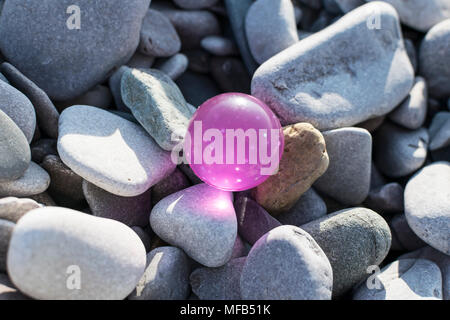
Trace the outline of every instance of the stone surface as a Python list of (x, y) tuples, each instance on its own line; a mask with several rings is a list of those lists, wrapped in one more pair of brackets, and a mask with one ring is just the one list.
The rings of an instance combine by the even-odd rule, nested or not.
[(214, 55), (218, 56), (222, 56), (237, 55), (238, 53), (237, 49), (233, 42), (229, 39), (222, 36), (218, 36), (214, 35), (215, 36), (210, 36), (206, 37), (201, 40), (201, 47), (205, 50)]
[(176, 54), (162, 63), (157, 67), (160, 71), (164, 72), (167, 75), (173, 80), (175, 80), (179, 78), (187, 69), (189, 64), (189, 61), (186, 55), (179, 53), (180, 54)]
[(188, 298), (189, 294), (189, 283), (190, 263), (188, 258), (184, 252), (180, 249), (175, 247), (160, 247), (151, 251), (147, 256), (147, 266), (145, 271), (135, 290), (130, 294), (129, 299), (134, 300), (184, 300)]
[(333, 297), (339, 297), (357, 284), (367, 276), (367, 267), (374, 265), (379, 265), (385, 258), (390, 248), (391, 242), (391, 236), (389, 228), (385, 220), (372, 210), (364, 208), (350, 208), (330, 214), (320, 219), (311, 222), (302, 226), (303, 229), (310, 234), (326, 254), (330, 262), (333, 269)]
[[(450, 3), (445, 0), (415, 0), (411, 1), (397, 0), (381, 0), (394, 6), (398, 13), (402, 23), (419, 31), (426, 32), (435, 25), (444, 20), (450, 18)], [(368, 1), (376, 1), (374, 0), (365, 0)]]
[(0, 110), (0, 182), (15, 180), (19, 178), (24, 174), (28, 167), (31, 159), (31, 154), (27, 139), (23, 133), (19, 128), (7, 114)]
[(374, 138), (374, 160), (379, 170), (388, 177), (396, 178), (408, 175), (419, 169), (425, 162), (427, 156), (427, 152), (429, 137), (427, 130), (424, 128), (412, 131), (404, 129), (393, 124), (386, 122), (377, 132)]
[(450, 236), (449, 232), (450, 228), (450, 162), (436, 162), (425, 167), (410, 179), (405, 189), (405, 213), (408, 223), (414, 232), (424, 241), (436, 249), (450, 255)]
[(112, 105), (113, 97), (108, 87), (101, 85), (97, 85), (91, 89), (80, 96), (76, 97), (76, 98), (60, 102), (57, 102), (57, 106), (59, 110), (63, 110), (74, 105), (87, 105), (97, 107), (103, 109), (109, 109)]
[(12, 65), (6, 62), (0, 65), (0, 71), (7, 77), (12, 86), (13, 86), (26, 95), (34, 107), (36, 113), (37, 121), (39, 128), (45, 132), (50, 138), (57, 138), (58, 134), (58, 125), (59, 113), (53, 103), (45, 92)]
[(256, 202), (252, 199), (242, 195), (238, 195), (234, 204), (236, 212), (238, 224), (238, 231), (245, 241), (252, 245), (264, 235), (271, 230), (282, 225), (278, 220), (274, 218)]
[(34, 209), (41, 207), (42, 206), (32, 199), (20, 199), (13, 197), (8, 197), (6, 198), (0, 199), (0, 219), (6, 220), (15, 223), (23, 216), (28, 212)]
[(283, 156), (280, 162), (280, 167), (278, 173), (270, 177), (265, 182), (254, 189), (254, 194), (255, 200), (267, 210), (271, 214), (276, 215), (289, 210), (297, 202), (301, 195), (307, 191), (311, 186), (328, 168), (329, 160), (325, 145), (325, 141), (321, 133), (308, 123), (299, 123), (294, 125), (284, 128), (284, 135), (285, 143)]
[(184, 139), (189, 121), (192, 115), (181, 92), (174, 82), (163, 72), (153, 69), (144, 70), (140, 69), (132, 69), (126, 71), (122, 77), (121, 89), (123, 102), (132, 112), (134, 116), (155, 140), (162, 149), (170, 151)]
[(151, 250), (151, 238), (149, 233), (142, 228), (138, 226), (134, 226), (130, 228), (138, 235), (142, 242), (145, 248), (146, 252), (152, 251)]
[(314, 185), (317, 190), (327, 195), (344, 204), (351, 205), (357, 205), (363, 202), (369, 193), (370, 185), (372, 150), (372, 136), (367, 130), (359, 128), (342, 128), (323, 132), (330, 164), (326, 172), (316, 181)]
[(281, 226), (272, 230), (262, 237), (252, 248), (243, 267), (240, 283), (241, 298), (245, 300), (331, 300), (333, 274), (330, 264), (325, 254), (313, 238), (306, 231), (294, 226)]
[(393, 182), (385, 185), (381, 187), (370, 190), (369, 194), (365, 202), (365, 205), (376, 212), (381, 213), (386, 213), (399, 212), (403, 211), (404, 207), (403, 195), (404, 193), (403, 187), (398, 183)]
[(128, 62), (127, 62), (126, 66), (130, 68), (151, 68), (155, 62), (156, 58), (155, 57), (143, 54), (138, 51), (137, 50)]
[(219, 22), (216, 16), (211, 12), (204, 10), (182, 10), (165, 5), (160, 8), (155, 6), (155, 8), (161, 11), (165, 15), (166, 15), (174, 26), (181, 40), (183, 50), (198, 48), (202, 39), (207, 36), (220, 34), (221, 30)]
[(442, 300), (442, 282), (440, 269), (436, 264), (428, 260), (420, 259), (403, 259), (395, 261), (382, 269), (380, 273), (375, 277), (375, 281), (379, 281), (381, 285), (381, 289), (369, 289), (364, 282), (356, 291), (353, 297), (356, 300)]
[(420, 73), (427, 81), (429, 87), (429, 91), (432, 96), (439, 98), (445, 98), (450, 96), (450, 88), (448, 84), (450, 81), (450, 19), (447, 19), (433, 27), (426, 35), (420, 47)]
[(278, 53), (298, 42), (298, 36), (295, 18), (294, 7), (291, 0), (282, 0), (278, 1), (266, 0), (257, 0), (251, 6), (246, 16), (245, 29), (250, 50), (257, 62), (261, 64)]
[[(283, 125), (301, 122), (309, 122), (321, 131), (355, 125), (368, 119), (389, 113), (407, 96), (413, 84), (414, 72), (405, 50), (397, 14), (392, 6), (379, 2), (367, 4), (352, 11), (322, 32), (310, 36), (287, 49), (262, 65), (253, 76), (252, 85), (252, 94), (267, 103), (279, 117)], [(374, 11), (378, 12), (383, 32), (372, 31), (367, 25)]]
[[(31, 143), (36, 127), (36, 114), (33, 106), (29, 99), (22, 93), (10, 85), (0, 80), (0, 110), (7, 114), (23, 132), (27, 139), (28, 143)], [(1, 20), (0, 22), (0, 30), (1, 28)]]
[(58, 199), (58, 202), (65, 205), (73, 205), (78, 204), (84, 200), (85, 198), (83, 194), (82, 185), (83, 179), (62, 162), (58, 156), (52, 155), (47, 155), (44, 159), (41, 165), (49, 174), (51, 179), (50, 185), (48, 191), (54, 198)]
[(430, 140), (429, 150), (433, 151), (450, 146), (450, 112), (439, 112), (434, 116), (429, 128)]
[(175, 4), (176, 4), (182, 8), (187, 9), (197, 9), (208, 8), (213, 6), (217, 4), (218, 0), (174, 0)]
[(127, 62), (134, 52), (138, 44), (141, 25), (146, 11), (150, 4), (150, 0), (140, 0), (126, 1), (118, 0), (95, 2), (88, 0), (79, 0), (76, 5), (81, 9), (80, 30), (72, 29), (76, 21), (73, 10), (66, 14), (73, 1), (65, 0), (56, 2), (52, 0), (34, 0), (27, 2), (27, 7), (16, 1), (4, 1), (0, 23), (0, 47), (5, 57), (53, 99), (60, 101), (71, 99), (80, 95), (107, 78), (110, 70)]
[(181, 48), (181, 41), (174, 27), (168, 18), (163, 14), (158, 11), (151, 9), (149, 9), (146, 14), (143, 21), (140, 36), (139, 51), (143, 54), (156, 57), (168, 57), (177, 53)]
[(170, 158), (170, 153), (161, 150), (151, 137), (139, 126), (109, 112), (94, 107), (84, 106), (74, 106), (64, 110), (60, 117), (59, 128), (58, 150), (62, 161), (77, 174), (86, 180), (111, 193), (121, 196), (136, 196), (145, 192), (152, 186), (170, 174), (175, 167)]
[(253, 75), (258, 66), (257, 62), (254, 59), (251, 52), (247, 41), (245, 29), (245, 21), (249, 8), (253, 4), (253, 0), (224, 0), (229, 19), (234, 36), (235, 39), (243, 60), (245, 64), (250, 75)]
[(402, 251), (407, 250), (409, 251), (424, 247), (427, 244), (422, 240), (420, 239), (409, 226), (404, 213), (400, 213), (395, 215), (389, 222), (390, 227), (392, 236), (392, 243), (391, 250)]
[(214, 80), (208, 75), (201, 74), (189, 71), (186, 71), (182, 76), (177, 79), (176, 83), (179, 87), (183, 94), (187, 102), (191, 103), (194, 107), (198, 107), (206, 101), (211, 98), (215, 96), (220, 94), (221, 92)]
[(32, 161), (33, 161), (39, 164), (43, 161), (45, 157), (49, 155), (53, 155), (57, 156), (58, 155), (57, 150), (57, 140), (55, 139), (44, 139), (46, 138), (35, 141), (31, 145), (31, 153)]
[(232, 259), (228, 263), (221, 267), (215, 268), (199, 268), (192, 272), (190, 276), (190, 282), (192, 290), (199, 299), (204, 300), (241, 300), (240, 289), (240, 283), (241, 273), (246, 260), (245, 256), (240, 258)]
[[(9, 276), (14, 283), (22, 292), (36, 299), (58, 299), (95, 300), (124, 299), (136, 286), (145, 269), (145, 249), (139, 238), (131, 229), (116, 221), (94, 217), (69, 209), (54, 207), (34, 209), (18, 221), (11, 239), (7, 263)], [(77, 286), (76, 275), (81, 271), (81, 287), (76, 290), (68, 290), (67, 285)]]
[(151, 190), (151, 194), (152, 202), (154, 205), (164, 198), (174, 193), (182, 190), (187, 188), (191, 185), (189, 181), (182, 171), (177, 168), (173, 173), (164, 179), (153, 186)]
[(421, 77), (417, 77), (409, 95), (405, 101), (397, 108), (393, 112), (389, 114), (389, 119), (398, 124), (406, 128), (414, 130), (420, 128), (423, 124), (425, 120), (427, 112), (427, 102), (428, 98), (427, 87), (425, 80)]
[(407, 253), (399, 257), (399, 259), (426, 259), (432, 261), (438, 265), (441, 271), (443, 288), (443, 300), (450, 300), (450, 257), (437, 250), (436, 250), (431, 247), (427, 246), (412, 252)]
[(17, 197), (26, 197), (44, 192), (48, 189), (50, 182), (50, 177), (47, 172), (34, 162), (31, 162), (29, 167), (25, 172), (23, 176), (16, 180), (11, 181), (7, 182), (0, 182), (0, 197), (6, 197), (10, 196)]
[(29, 298), (25, 296), (17, 290), (17, 289), (12, 283), (8, 277), (7, 274), (1, 273), (0, 274), (0, 301), (5, 300), (28, 300)]
[(413, 67), (415, 73), (417, 73), (418, 67), (418, 62), (417, 51), (415, 46), (413, 42), (409, 39), (404, 39), (405, 44), (405, 48), (407, 52), (408, 56)]
[(94, 216), (116, 220), (121, 222), (129, 226), (141, 226), (143, 227), (147, 225), (151, 210), (151, 191), (150, 189), (140, 195), (133, 197), (121, 197), (108, 192), (84, 180), (82, 183), (82, 190), (92, 212)]
[(121, 92), (121, 82), (123, 74), (130, 68), (126, 66), (122, 66), (113, 73), (109, 79), (108, 83), (115, 102), (116, 106), (118, 110), (130, 112), (128, 108), (124, 103), (122, 99)]
[(232, 193), (216, 189), (205, 184), (199, 184), (171, 195), (160, 201), (152, 210), (150, 217), (151, 227), (158, 236), (170, 244), (181, 248), (193, 259), (207, 267), (218, 267), (224, 265), (231, 257), (237, 234), (237, 226), (236, 215), (232, 201)]
[(283, 224), (288, 225), (292, 225), (296, 226), (301, 227), (302, 225), (320, 218), (327, 214), (327, 208), (326, 204), (313, 188), (311, 188), (304, 193), (292, 208), (288, 211), (278, 216), (277, 219)]
[(239, 92), (247, 94), (250, 94), (250, 86), (251, 80), (245, 67), (241, 60), (237, 58), (231, 57), (213, 57), (211, 60), (211, 73), (213, 77), (223, 92)]
[(13, 222), (1, 219), (0, 220), (0, 272), (5, 272), (6, 270), (6, 265), (8, 249), (13, 230), (15, 225)]

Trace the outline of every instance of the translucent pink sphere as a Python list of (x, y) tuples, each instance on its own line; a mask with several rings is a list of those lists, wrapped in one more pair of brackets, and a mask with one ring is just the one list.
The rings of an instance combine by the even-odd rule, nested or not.
[(278, 171), (279, 162), (282, 156), (284, 145), (284, 138), (281, 125), (277, 117), (266, 104), (256, 98), (249, 95), (238, 93), (227, 93), (212, 98), (201, 105), (191, 119), (184, 143), (184, 155), (196, 175), (206, 183), (221, 190), (234, 191), (241, 191), (250, 189), (260, 184)]

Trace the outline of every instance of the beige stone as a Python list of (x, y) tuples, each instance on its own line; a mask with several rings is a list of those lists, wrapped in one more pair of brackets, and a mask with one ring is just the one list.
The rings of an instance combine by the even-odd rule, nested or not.
[(285, 147), (279, 170), (277, 174), (270, 177), (262, 184), (253, 190), (253, 194), (257, 202), (273, 215), (277, 215), (290, 209), (296, 202), (327, 169), (329, 164), (329, 158), (326, 149), (325, 141), (321, 133), (309, 123), (298, 123), (284, 128)]

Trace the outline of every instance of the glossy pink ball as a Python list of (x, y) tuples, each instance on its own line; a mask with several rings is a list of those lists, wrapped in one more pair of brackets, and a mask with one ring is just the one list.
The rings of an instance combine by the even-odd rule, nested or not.
[(239, 93), (227, 93), (212, 98), (201, 105), (191, 119), (184, 143), (184, 156), (194, 172), (199, 178), (208, 184), (219, 189), (230, 191), (241, 191), (253, 188), (263, 182), (278, 171), (279, 162), (282, 156), (284, 145), (284, 138), (281, 125), (277, 117), (266, 104), (254, 97)]

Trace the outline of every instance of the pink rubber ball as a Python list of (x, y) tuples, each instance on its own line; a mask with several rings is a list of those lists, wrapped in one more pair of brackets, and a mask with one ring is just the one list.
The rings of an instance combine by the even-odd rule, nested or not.
[(194, 172), (202, 181), (221, 190), (234, 191), (241, 191), (250, 189), (262, 183), (277, 172), (284, 148), (284, 138), (281, 125), (277, 117), (266, 104), (256, 98), (249, 95), (238, 93), (225, 93), (210, 99), (201, 105), (191, 119), (184, 143), (184, 154), (185, 158)]

